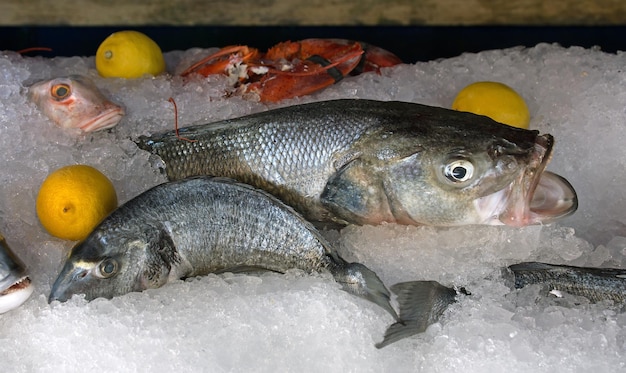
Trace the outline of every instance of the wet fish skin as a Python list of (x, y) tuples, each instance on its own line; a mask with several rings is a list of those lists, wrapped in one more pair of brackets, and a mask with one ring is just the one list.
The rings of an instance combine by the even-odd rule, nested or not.
[(536, 262), (524, 262), (507, 267), (514, 274), (514, 286), (518, 289), (531, 284), (545, 284), (552, 290), (557, 290), (584, 297), (595, 303), (601, 301), (610, 300), (617, 304), (626, 304), (626, 269), (580, 267), (563, 265), (558, 265)]
[[(436, 298), (437, 292), (432, 293), (432, 297), (422, 298), (420, 304), (401, 304), (399, 317), (390, 303), (390, 292), (376, 274), (363, 265), (344, 261), (312, 225), (290, 207), (264, 191), (225, 178), (195, 177), (156, 186), (124, 204), (106, 218), (88, 237), (73, 248), (52, 288), (49, 301), (66, 301), (75, 294), (84, 294), (88, 301), (99, 297), (110, 298), (131, 292), (160, 287), (173, 280), (222, 272), (259, 269), (283, 273), (289, 269), (296, 268), (311, 272), (327, 270), (347, 292), (374, 302), (390, 313), (398, 325), (384, 338), (397, 340), (424, 330), (432, 320), (430, 307), (434, 304), (449, 303), (455, 299), (445, 296), (443, 300)], [(437, 284), (437, 288), (446, 288), (436, 283), (426, 282), (422, 287), (427, 289)], [(403, 320), (403, 313), (409, 315), (412, 319)]]
[(0, 233), (0, 314), (7, 312), (18, 307), (22, 304), (29, 298), (33, 291), (33, 287), (31, 281), (26, 272), (25, 266), (15, 254), (11, 250), (4, 237)]
[[(181, 141), (173, 131), (136, 139), (137, 146), (161, 157), (169, 180), (178, 180), (189, 176), (206, 175), (230, 177), (270, 192), (314, 222), (346, 224), (379, 224), (383, 222), (418, 225), (506, 224), (518, 226), (549, 222), (573, 213), (577, 206), (576, 194), (567, 181), (553, 174), (543, 172), (552, 152), (553, 140), (551, 136), (499, 124), (486, 117), (413, 103), (347, 99), (318, 102), (281, 108), (238, 118), (180, 129), (180, 135), (196, 142)], [(531, 200), (535, 193), (544, 197), (539, 206)], [(451, 170), (457, 172), (462, 181), (452, 179)]]
[(35, 83), (28, 88), (28, 98), (50, 119), (59, 127), (67, 129), (76, 128), (85, 132), (92, 132), (111, 128), (118, 124), (125, 114), (124, 108), (107, 99), (94, 83), (88, 77), (77, 75), (68, 76), (45, 80)]

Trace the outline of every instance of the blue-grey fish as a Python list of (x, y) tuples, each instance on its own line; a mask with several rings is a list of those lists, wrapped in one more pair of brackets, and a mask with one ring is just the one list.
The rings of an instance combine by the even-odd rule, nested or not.
[(4, 313), (18, 307), (22, 304), (29, 298), (33, 291), (33, 287), (31, 281), (26, 272), (24, 264), (20, 260), (10, 249), (4, 237), (0, 234), (0, 313)]
[(519, 288), (533, 284), (540, 284), (548, 286), (551, 291), (560, 291), (579, 296), (584, 296), (592, 302), (597, 302), (609, 299), (618, 304), (626, 304), (626, 269), (600, 268), (579, 267), (563, 265), (558, 265), (536, 262), (527, 262), (513, 265), (508, 267), (514, 276), (514, 287)]
[(62, 128), (77, 128), (85, 132), (90, 132), (107, 129), (116, 126), (125, 114), (124, 108), (110, 101), (89, 78), (77, 75), (72, 75), (38, 82), (30, 86), (28, 90), (28, 98), (50, 119), (58, 126)]
[(412, 282), (399, 284), (392, 288), (398, 295), (400, 316), (390, 304), (390, 293), (375, 273), (359, 263), (349, 263), (342, 259), (312, 225), (292, 209), (264, 191), (224, 178), (197, 177), (159, 185), (143, 193), (121, 206), (111, 214), (84, 240), (74, 247), (52, 288), (49, 301), (65, 301), (75, 294), (84, 294), (88, 300), (100, 297), (109, 298), (131, 292), (160, 287), (172, 280), (221, 272), (260, 269), (282, 273), (293, 268), (309, 271), (329, 271), (344, 290), (374, 302), (390, 313), (397, 322), (389, 329), (380, 347), (399, 339), (422, 331), (439, 316), (455, 298), (456, 291), (434, 282)]
[(193, 141), (182, 141), (174, 131), (136, 139), (138, 146), (155, 154), (164, 162), (166, 175), (171, 181), (198, 175), (225, 176), (264, 189), (294, 208), (312, 222), (347, 224), (378, 224), (386, 222), (414, 225), (506, 224), (516, 226), (551, 222), (575, 212), (577, 205), (576, 192), (564, 178), (544, 170), (550, 158), (554, 141), (551, 135), (504, 125), (483, 116), (413, 103), (347, 99), (312, 103), (281, 108), (234, 119), (180, 129), (180, 136)]

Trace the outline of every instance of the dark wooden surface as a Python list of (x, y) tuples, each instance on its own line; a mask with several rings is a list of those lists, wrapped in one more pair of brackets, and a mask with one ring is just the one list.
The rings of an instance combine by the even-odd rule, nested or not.
[(221, 26), (232, 25), (245, 26), (292, 25), (305, 26), (336, 25), (351, 26), (379, 26), (384, 25), (413, 26), (441, 26), (514, 25), (559, 26), (584, 25), (588, 26), (607, 25), (626, 25), (626, 1), (620, 0), (401, 0), (216, 0), (212, 1), (192, 0), (31, 0), (1, 0), (0, 5), (0, 26), (28, 26), (52, 25), (61, 26), (104, 26), (108, 25), (159, 26), (169, 25), (180, 26), (196, 26), (200, 25)]

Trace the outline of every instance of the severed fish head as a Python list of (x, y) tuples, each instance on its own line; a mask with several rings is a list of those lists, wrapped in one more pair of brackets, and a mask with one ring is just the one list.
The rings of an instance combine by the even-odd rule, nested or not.
[(107, 99), (100, 91), (92, 81), (85, 77), (76, 75), (41, 81), (36, 83), (29, 87), (28, 92), (29, 99), (36, 104), (41, 111), (58, 126), (62, 128), (77, 128), (85, 132), (91, 132), (111, 128), (118, 124), (126, 112), (123, 108)]
[(6, 243), (4, 237), (0, 234), (0, 314), (11, 310), (18, 307), (22, 304), (29, 298), (33, 291), (33, 287), (30, 278), (27, 276), (24, 265), (10, 249)]
[(329, 181), (321, 197), (322, 203), (335, 214), (345, 220), (362, 224), (379, 224), (384, 221), (413, 225), (432, 225), (445, 226), (479, 224), (521, 226), (548, 223), (572, 214), (577, 208), (577, 196), (572, 186), (562, 177), (545, 171), (553, 149), (554, 138), (550, 135), (503, 125), (483, 116), (438, 108), (422, 109), (415, 113), (403, 113), (403, 117), (413, 118), (419, 125), (399, 125), (362, 138), (358, 151)]

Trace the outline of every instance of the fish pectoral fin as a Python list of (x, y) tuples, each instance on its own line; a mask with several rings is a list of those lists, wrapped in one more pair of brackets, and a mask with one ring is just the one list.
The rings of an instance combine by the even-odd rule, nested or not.
[(384, 221), (393, 221), (393, 217), (389, 211), (389, 207), (380, 178), (361, 159), (355, 159), (346, 164), (330, 177), (320, 196), (321, 203), (339, 218), (348, 221), (360, 224), (379, 224)]
[(456, 301), (456, 290), (444, 286), (435, 281), (414, 281), (401, 283), (392, 286), (391, 289), (397, 296), (397, 300), (399, 304), (399, 321), (393, 324), (386, 330), (383, 341), (375, 345), (378, 349), (402, 339), (425, 331), (429, 325), (435, 323), (447, 308), (448, 306)]

